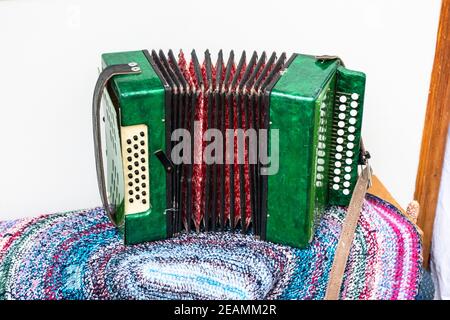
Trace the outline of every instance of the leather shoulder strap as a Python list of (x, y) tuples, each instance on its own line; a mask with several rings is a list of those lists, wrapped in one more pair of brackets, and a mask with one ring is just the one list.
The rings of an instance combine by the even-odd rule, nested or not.
[(343, 279), (344, 273), (357, 225), (360, 215), (365, 195), (369, 186), (371, 175), (371, 170), (370, 165), (367, 164), (361, 173), (356, 184), (348, 209), (347, 214), (344, 220), (341, 233), (338, 242), (332, 266), (330, 272), (325, 296), (325, 300), (338, 300)]

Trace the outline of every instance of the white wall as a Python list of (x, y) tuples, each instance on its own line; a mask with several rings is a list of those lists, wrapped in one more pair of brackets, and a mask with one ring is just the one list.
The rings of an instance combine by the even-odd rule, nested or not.
[(101, 53), (106, 52), (148, 48), (219, 49), (272, 50), (313, 54), (335, 54), (341, 56), (349, 67), (368, 73), (364, 134), (367, 146), (373, 154), (373, 166), (377, 174), (403, 206), (412, 198), (437, 29), (440, 1), (391, 0), (387, 1), (360, 0), (336, 1), (202, 1), (107, 1), (17, 0), (0, 2), (0, 219), (33, 215), (41, 213), (91, 207), (100, 204), (96, 183), (91, 126), (91, 97)]
[(432, 237), (431, 260), (430, 264), (435, 286), (435, 299), (439, 299), (450, 300), (450, 239), (449, 235), (450, 221), (450, 127), (447, 136), (446, 149), (443, 164), (439, 195), (434, 224)]

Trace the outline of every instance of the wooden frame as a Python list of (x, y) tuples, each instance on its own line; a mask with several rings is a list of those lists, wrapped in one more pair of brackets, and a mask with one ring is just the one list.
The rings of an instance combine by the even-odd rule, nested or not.
[(416, 179), (416, 185), (414, 198), (420, 203), (421, 211), (418, 221), (418, 225), (423, 231), (423, 247), (424, 265), (428, 268), (433, 225), (438, 198), (446, 141), (449, 124), (450, 102), (450, 0), (442, 0), (442, 4), (438, 31), (436, 48), (432, 73), (428, 100), (422, 139), (419, 164)]

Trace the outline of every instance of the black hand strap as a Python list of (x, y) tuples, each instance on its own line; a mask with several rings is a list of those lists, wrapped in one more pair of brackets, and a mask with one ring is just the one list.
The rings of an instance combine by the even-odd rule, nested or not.
[(102, 151), (100, 125), (100, 111), (103, 92), (109, 80), (116, 75), (133, 74), (137, 74), (141, 72), (140, 68), (134, 62), (129, 64), (123, 64), (108, 66), (101, 72), (96, 83), (93, 96), (92, 109), (93, 133), (97, 176), (98, 186), (103, 206), (109, 217), (114, 224), (116, 223), (115, 218), (115, 209), (110, 206), (108, 202), (108, 198), (107, 194)]

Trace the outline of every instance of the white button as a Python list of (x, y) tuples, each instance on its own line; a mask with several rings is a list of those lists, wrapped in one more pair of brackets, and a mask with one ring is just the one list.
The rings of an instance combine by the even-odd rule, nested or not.
[(339, 101), (343, 103), (345, 103), (347, 101), (347, 97), (343, 95), (341, 97), (340, 95)]

